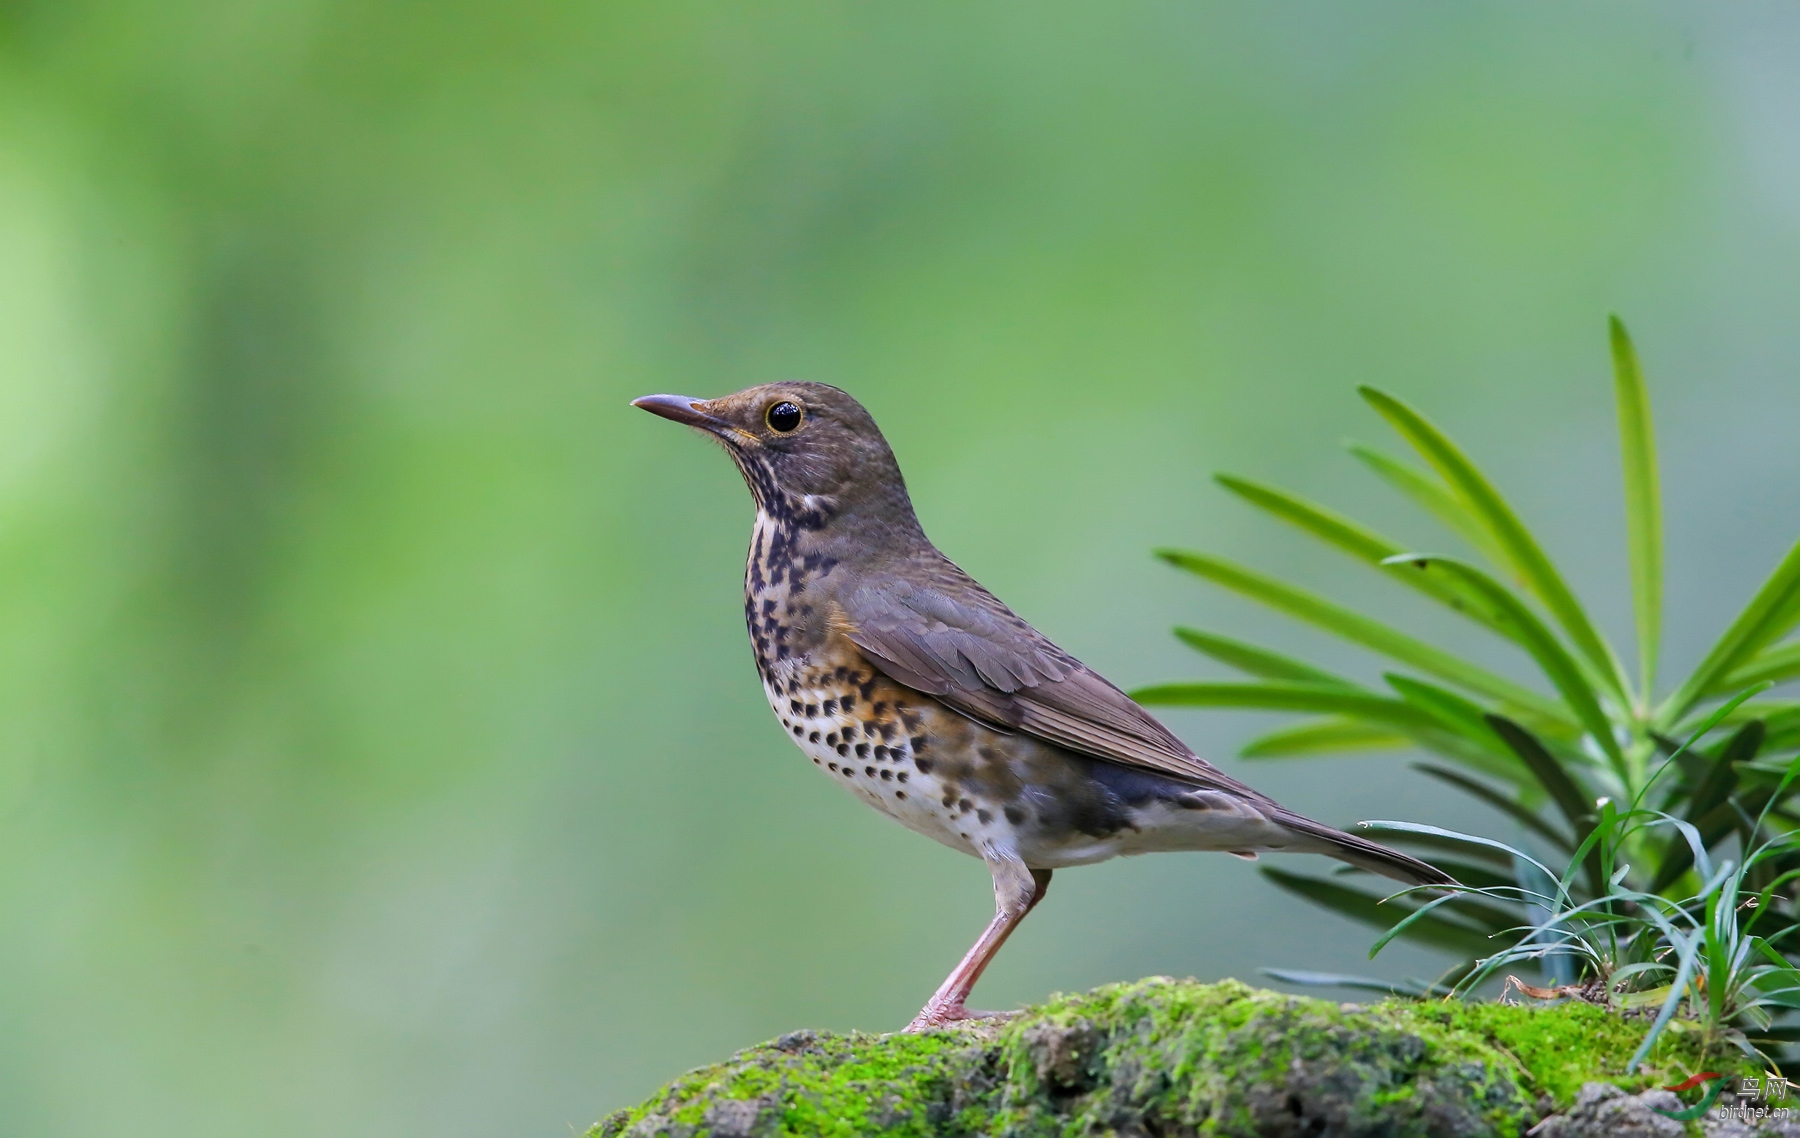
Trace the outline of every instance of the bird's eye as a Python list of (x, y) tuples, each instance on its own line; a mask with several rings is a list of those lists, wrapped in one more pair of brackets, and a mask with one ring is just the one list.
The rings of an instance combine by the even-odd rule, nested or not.
[(773, 430), (782, 433), (793, 432), (800, 424), (804, 415), (799, 406), (792, 402), (784, 400), (771, 405), (766, 412), (766, 421)]

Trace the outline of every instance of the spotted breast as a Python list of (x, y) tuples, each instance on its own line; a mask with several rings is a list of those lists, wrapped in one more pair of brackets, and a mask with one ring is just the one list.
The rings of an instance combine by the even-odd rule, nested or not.
[(798, 553), (793, 519), (759, 511), (745, 573), (745, 618), (767, 700), (784, 729), (813, 764), (863, 801), (912, 829), (967, 853), (978, 853), (975, 833), (956, 822), (960, 794), (945, 805), (945, 789), (933, 753), (935, 708), (875, 670), (848, 639), (834, 634), (816, 604), (816, 586), (837, 567), (831, 558)]

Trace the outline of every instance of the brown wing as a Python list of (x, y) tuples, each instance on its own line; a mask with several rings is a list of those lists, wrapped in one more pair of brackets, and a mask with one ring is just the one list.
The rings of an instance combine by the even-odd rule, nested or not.
[(1271, 801), (1199, 758), (1165, 727), (1113, 685), (1056, 646), (946, 559), (908, 566), (906, 574), (880, 575), (840, 598), (848, 635), (874, 666), (899, 683), (933, 695), (962, 714), (1004, 730), (1022, 732), (1076, 752), (1173, 777), (1206, 788), (1224, 790), (1261, 802)]

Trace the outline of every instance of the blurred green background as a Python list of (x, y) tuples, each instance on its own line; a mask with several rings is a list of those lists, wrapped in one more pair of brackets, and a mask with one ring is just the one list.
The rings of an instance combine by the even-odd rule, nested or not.
[[(1205, 480), (1217, 468), (1280, 481), (1429, 544), (1440, 540), (1336, 449), (1342, 436), (1387, 442), (1351, 388), (1373, 382), (1422, 405), (1496, 475), (1612, 632), (1630, 642), (1604, 317), (1618, 310), (1634, 330), (1660, 414), (1670, 547), (1667, 675), (1691, 663), (1800, 529), (1800, 19), (1779, 5), (688, 4), (277, 0), (0, 0), (0, 1127), (15, 1135), (565, 1135), (688, 1067), (793, 1027), (892, 1029), (907, 1021), (990, 913), (982, 868), (863, 809), (801, 762), (765, 710), (740, 621), (748, 498), (721, 454), (625, 403), (653, 390), (710, 396), (783, 376), (837, 382), (866, 401), (888, 432), (938, 544), (1061, 643), (1124, 685), (1213, 673), (1167, 636), (1176, 620), (1285, 645), (1366, 675), (1378, 668), (1151, 561), (1156, 544), (1206, 546), (1432, 631), (1432, 613), (1235, 504)], [(1284, 896), (1235, 859), (1190, 854), (1070, 871), (977, 992), (988, 1007), (1150, 973), (1254, 978), (1258, 966), (1429, 974), (1433, 958), (1400, 947), (1364, 962), (1368, 933)], [(1201, 751), (1307, 813), (1505, 829), (1408, 774), (1404, 755), (1252, 765), (1231, 755), (1267, 717), (1182, 712), (1170, 720)]]

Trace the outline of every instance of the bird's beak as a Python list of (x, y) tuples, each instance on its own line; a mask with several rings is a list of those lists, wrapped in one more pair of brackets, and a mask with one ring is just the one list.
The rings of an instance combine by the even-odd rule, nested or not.
[(700, 409), (702, 401), (684, 396), (664, 394), (655, 394), (641, 397), (632, 401), (631, 405), (672, 421), (722, 435), (735, 432), (730, 424)]

